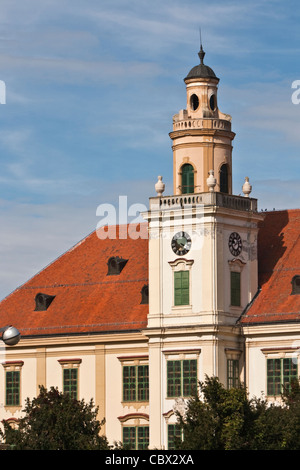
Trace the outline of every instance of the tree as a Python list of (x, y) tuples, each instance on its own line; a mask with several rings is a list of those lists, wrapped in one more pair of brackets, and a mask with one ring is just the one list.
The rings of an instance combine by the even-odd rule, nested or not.
[(177, 413), (178, 423), (184, 437), (183, 441), (178, 440), (175, 444), (178, 449), (199, 450), (300, 450), (300, 386), (298, 381), (292, 382), (289, 388), (283, 391), (281, 398), (281, 403), (270, 403), (266, 400), (254, 397), (249, 401), (246, 389), (242, 386), (235, 388), (225, 389), (218, 379), (206, 377), (205, 382), (199, 382), (199, 392), (188, 400), (186, 409), (184, 414)]
[(93, 399), (88, 403), (74, 399), (70, 395), (59, 392), (57, 388), (51, 387), (49, 391), (41, 385), (38, 397), (31, 399), (27, 398), (24, 411), (27, 414), (19, 420), (18, 429), (12, 429), (9, 424), (3, 422), (4, 430), (1, 434), (4, 441), (15, 449), (20, 450), (100, 450), (110, 449), (106, 437), (100, 435), (100, 430), (105, 421), (101, 421), (96, 420), (98, 408), (94, 408)]
[(252, 404), (247, 398), (246, 390), (242, 387), (226, 390), (216, 377), (210, 378), (206, 377), (205, 383), (199, 382), (199, 393), (188, 400), (186, 411), (184, 416), (177, 414), (178, 418), (178, 424), (183, 431), (184, 439), (181, 443), (177, 443), (177, 446), (182, 449), (213, 450), (227, 450), (248, 449), (253, 427), (254, 414)]

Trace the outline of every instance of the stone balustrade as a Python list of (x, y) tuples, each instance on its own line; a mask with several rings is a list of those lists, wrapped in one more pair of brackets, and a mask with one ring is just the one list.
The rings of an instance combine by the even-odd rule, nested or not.
[(173, 209), (181, 207), (181, 208), (189, 206), (206, 205), (212, 205), (240, 211), (246, 211), (257, 212), (257, 200), (255, 199), (242, 196), (231, 195), (218, 192), (208, 192), (206, 193), (177, 195), (171, 196), (155, 197), (150, 199), (150, 209), (167, 210)]
[(213, 129), (231, 131), (231, 122), (227, 120), (223, 119), (193, 119), (189, 118), (190, 119), (177, 120), (176, 118), (173, 123), (173, 131), (177, 131), (191, 129)]

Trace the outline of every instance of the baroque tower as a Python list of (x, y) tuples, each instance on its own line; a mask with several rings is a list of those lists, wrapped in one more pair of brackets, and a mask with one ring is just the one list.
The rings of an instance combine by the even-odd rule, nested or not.
[(186, 108), (173, 117), (173, 129), (170, 134), (173, 152), (173, 195), (163, 196), (164, 185), (160, 176), (156, 185), (157, 197), (150, 198), (149, 211), (143, 215), (148, 222), (149, 242), (149, 311), (147, 328), (144, 332), (149, 339), (150, 429), (150, 448), (167, 448), (167, 427), (176, 421), (174, 407), (179, 406), (195, 389), (199, 380), (203, 381), (206, 376), (217, 376), (227, 386), (237, 380), (243, 381), (244, 367), (244, 350), (243, 339), (237, 321), (244, 310), (254, 297), (258, 289), (257, 272), (257, 225), (262, 216), (257, 213), (257, 200), (249, 197), (251, 188), (247, 177), (243, 188), (244, 196), (232, 195), (232, 142), (235, 135), (231, 129), (231, 117), (218, 109), (217, 95), (219, 80), (212, 69), (204, 64), (204, 52), (202, 46), (199, 53), (200, 64), (193, 67), (184, 80), (186, 85), (187, 97)]
[(213, 171), (216, 178), (216, 191), (232, 194), (232, 142), (235, 135), (231, 130), (231, 116), (223, 113), (219, 110), (217, 96), (219, 79), (211, 68), (203, 63), (205, 54), (201, 45), (199, 54), (200, 64), (192, 68), (184, 80), (186, 85), (187, 97), (186, 109), (182, 110), (173, 117), (173, 130), (170, 134), (173, 144), (173, 171), (174, 175), (173, 182), (173, 194), (200, 193), (208, 191), (207, 179), (209, 171)]

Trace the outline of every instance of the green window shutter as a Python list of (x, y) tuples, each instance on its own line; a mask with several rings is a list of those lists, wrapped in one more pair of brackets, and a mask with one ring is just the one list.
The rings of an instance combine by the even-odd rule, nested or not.
[(123, 369), (123, 401), (135, 401), (136, 399), (136, 367), (134, 366), (124, 366)]
[(267, 394), (270, 395), (280, 395), (281, 391), (281, 360), (279, 359), (267, 359)]
[(193, 166), (189, 164), (186, 164), (182, 166), (182, 194), (185, 194), (194, 193), (194, 171)]
[(189, 305), (189, 271), (179, 271), (174, 273), (174, 302), (175, 306), (182, 305)]
[(149, 369), (148, 365), (140, 365), (136, 366), (123, 366), (123, 401), (149, 401)]
[(274, 396), (278, 396), (282, 393), (283, 389), (290, 390), (291, 382), (293, 380), (298, 380), (298, 366), (296, 360), (292, 358), (283, 358), (281, 359), (277, 358), (275, 359), (267, 359), (267, 395)]
[(197, 361), (195, 360), (183, 360), (182, 363), (183, 367), (182, 368), (183, 396), (187, 397), (192, 395), (196, 393), (197, 389)]
[(291, 358), (285, 358), (283, 359), (282, 360), (282, 382), (284, 389), (290, 391), (291, 385), (291, 381), (293, 380), (297, 380), (298, 376), (298, 369), (296, 360)]
[(174, 397), (187, 396), (185, 397), (191, 396), (196, 393), (197, 389), (197, 360), (176, 360), (167, 362), (167, 397)]
[(147, 450), (149, 445), (149, 426), (123, 426), (123, 444), (131, 450)]
[(149, 399), (149, 374), (148, 365), (139, 365), (141, 366), (137, 366), (137, 378), (138, 376), (137, 385), (137, 389), (138, 387), (137, 393), (138, 401), (148, 401)]
[(137, 450), (147, 450), (149, 445), (149, 426), (138, 426), (137, 429)]
[(188, 305), (189, 303), (189, 271), (183, 271), (182, 274), (181, 279), (182, 277), (182, 305)]
[(168, 450), (173, 450), (176, 448), (175, 445), (177, 440), (182, 440), (182, 431), (178, 425), (176, 424), (168, 424)]
[(180, 397), (181, 395), (181, 361), (176, 360), (174, 361), (168, 361), (167, 364), (167, 396), (170, 397)]
[(20, 405), (20, 371), (7, 371), (6, 374), (6, 405), (10, 406), (11, 405)]
[(70, 394), (72, 398), (77, 399), (78, 383), (78, 369), (74, 368), (69, 368), (71, 369), (64, 369), (63, 372), (63, 389), (64, 393)]
[(241, 294), (240, 277), (240, 273), (238, 272), (231, 272), (231, 305), (234, 306), (240, 306), (241, 304)]
[(239, 361), (235, 359), (228, 359), (227, 362), (227, 387), (228, 389), (238, 387), (239, 383)]
[(127, 427), (123, 427), (123, 444), (127, 446), (130, 450), (136, 450), (136, 427), (132, 426), (125, 426)]
[(177, 305), (181, 305), (181, 273), (179, 272), (175, 272), (174, 275), (174, 297), (175, 295), (174, 304)]

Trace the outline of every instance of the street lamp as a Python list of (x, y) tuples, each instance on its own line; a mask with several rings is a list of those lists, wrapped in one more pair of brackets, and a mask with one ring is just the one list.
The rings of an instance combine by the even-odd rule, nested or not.
[(21, 336), (19, 331), (14, 327), (10, 325), (11, 326), (6, 326), (2, 328), (0, 328), (0, 333), (3, 333), (2, 338), (3, 342), (7, 345), (11, 346), (16, 345), (19, 341)]

